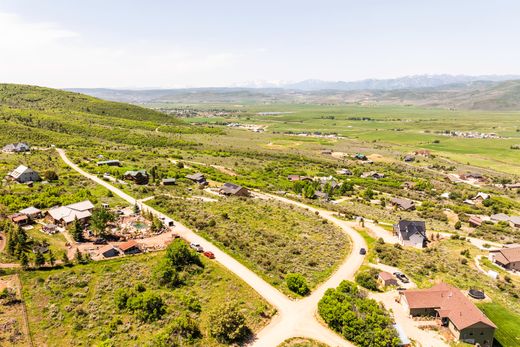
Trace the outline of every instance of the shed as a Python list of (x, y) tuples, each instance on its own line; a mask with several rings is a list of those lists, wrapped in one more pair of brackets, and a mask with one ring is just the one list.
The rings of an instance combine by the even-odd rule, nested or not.
[(138, 244), (135, 240), (130, 240), (120, 244), (118, 247), (124, 254), (133, 254), (140, 253), (141, 251)]
[(109, 258), (113, 257), (118, 256), (120, 255), (119, 251), (111, 245), (105, 245), (100, 249), (98, 253), (99, 255), (104, 257), (105, 258)]

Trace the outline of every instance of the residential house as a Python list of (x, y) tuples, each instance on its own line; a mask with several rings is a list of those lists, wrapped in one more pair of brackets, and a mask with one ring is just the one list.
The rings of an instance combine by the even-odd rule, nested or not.
[(485, 182), (486, 180), (486, 179), (482, 174), (474, 172), (467, 173), (460, 175), (460, 178), (464, 180), (474, 181), (481, 182)]
[(124, 173), (124, 178), (128, 180), (134, 181), (136, 184), (143, 185), (148, 183), (149, 179), (148, 173), (144, 170), (136, 170), (132, 171), (128, 171)]
[(228, 196), (232, 196), (230, 195), (237, 196), (242, 196), (246, 197), (250, 195), (249, 190), (241, 186), (230, 183), (226, 183), (219, 189), (219, 193)]
[(359, 153), (356, 153), (354, 157), (355, 159), (364, 161), (368, 160), (367, 156), (363, 154)]
[(8, 174), (9, 177), (14, 180), (20, 183), (24, 183), (31, 182), (40, 181), (40, 177), (39, 177), (38, 173), (24, 165), (19, 165), (15, 170)]
[(332, 155), (333, 151), (330, 149), (325, 149), (327, 150), (323, 150), (321, 153), (321, 154), (326, 155)]
[(29, 151), (30, 149), (29, 145), (25, 143), (21, 142), (19, 143), (14, 143), (5, 145), (2, 149), (3, 152), (8, 153), (16, 153)]
[(106, 245), (99, 249), (98, 254), (100, 256), (107, 258), (115, 257), (120, 255), (120, 253), (114, 246), (110, 245)]
[(496, 251), (491, 251), (490, 254), (494, 262), (503, 267), (509, 270), (513, 270), (520, 271), (520, 245), (515, 247), (507, 248), (505, 247)]
[(469, 225), (473, 227), (477, 227), (481, 226), (483, 221), (482, 221), (480, 217), (473, 215), (471, 215), (468, 221)]
[(187, 178), (198, 184), (203, 185), (207, 185), (207, 182), (205, 176), (201, 173), (194, 173), (196, 174), (187, 175), (186, 178)]
[(293, 175), (289, 175), (288, 174), (287, 179), (292, 182), (301, 181), (312, 181), (312, 178), (307, 176)]
[(489, 199), (490, 197), (490, 195), (486, 193), (480, 192), (478, 192), (476, 196), (471, 199), (477, 203), (481, 203), (485, 200)]
[(330, 200), (329, 194), (320, 191), (316, 191), (314, 194), (314, 198), (315, 198), (327, 201)]
[(86, 224), (91, 216), (94, 206), (88, 199), (84, 201), (65, 206), (58, 207), (52, 208), (48, 210), (48, 214), (51, 220), (55, 224), (65, 226), (73, 222), (77, 219), (81, 224)]
[(415, 157), (411, 155), (406, 155), (403, 160), (406, 162), (411, 162), (415, 161)]
[(375, 171), (370, 171), (361, 174), (361, 178), (367, 178), (380, 179), (385, 177), (385, 175), (377, 172)]
[(509, 219), (509, 223), (511, 227), (520, 228), (520, 216), (511, 216)]
[(510, 218), (509, 216), (503, 213), (497, 213), (499, 214), (494, 214), (490, 216), (490, 220), (496, 223), (499, 222), (509, 222)]
[(384, 287), (393, 286), (397, 286), (398, 284), (397, 279), (391, 274), (387, 272), (383, 271), (378, 274), (378, 280), (381, 286)]
[(425, 223), (424, 221), (415, 221), (401, 220), (396, 224), (394, 226), (394, 231), (397, 236), (400, 243), (405, 246), (410, 246), (418, 248), (423, 248), (427, 245), (428, 239), (427, 239)]
[(445, 192), (441, 194), (440, 197), (440, 198), (445, 199), (450, 199), (451, 195), (451, 193), (449, 192)]
[(97, 166), (105, 166), (103, 165), (110, 166), (116, 166), (120, 167), (121, 166), (121, 162), (118, 160), (104, 160), (106, 161), (101, 161), (97, 162)]
[(404, 306), (408, 309), (411, 316), (428, 316), (437, 317), (443, 326), (447, 326), (450, 331), (457, 340), (472, 344), (478, 344), (483, 347), (491, 347), (493, 344), (494, 334), (496, 327), (494, 323), (488, 318), (458, 289), (445, 283), (440, 283), (428, 289), (407, 290), (400, 292), (401, 300)]
[(393, 197), (390, 201), (391, 204), (396, 207), (404, 211), (410, 211), (415, 209), (415, 202), (412, 200), (401, 198)]
[(20, 226), (28, 224), (30, 220), (28, 216), (24, 214), (18, 213), (17, 213), (9, 216), (8, 217), (9, 220), (15, 224), (19, 225)]
[(140, 253), (141, 251), (138, 244), (135, 240), (130, 240), (120, 244), (118, 247), (123, 253), (127, 255)]
[(54, 224), (46, 224), (44, 225), (43, 225), (41, 230), (46, 233), (49, 234), (54, 234), (58, 232), (58, 226)]
[(513, 183), (509, 184), (506, 184), (506, 188), (513, 189), (520, 189), (520, 183)]
[(170, 185), (175, 185), (176, 183), (176, 179), (174, 178), (164, 178), (166, 179), (162, 179), (161, 184), (165, 186)]
[(31, 206), (32, 207), (29, 207), (19, 211), (20, 214), (22, 214), (26, 215), (29, 219), (33, 220), (44, 217), (43, 216), (43, 212), (41, 210)]
[(338, 174), (343, 175), (351, 175), (353, 174), (350, 170), (346, 168), (342, 168), (342, 169), (338, 171)]

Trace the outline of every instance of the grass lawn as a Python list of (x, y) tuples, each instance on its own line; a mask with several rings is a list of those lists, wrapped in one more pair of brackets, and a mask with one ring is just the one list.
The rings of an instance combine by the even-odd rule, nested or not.
[(498, 327), (495, 333), (495, 339), (498, 340), (503, 347), (513, 347), (520, 346), (520, 315), (511, 312), (499, 304), (495, 303), (485, 303), (477, 305)]
[(292, 338), (285, 341), (277, 347), (326, 347), (329, 346), (325, 344), (315, 340), (307, 338), (303, 338), (295, 337), (297, 338)]
[[(164, 331), (165, 327), (176, 317), (186, 314), (195, 319), (202, 333), (201, 339), (197, 340), (201, 346), (219, 346), (222, 345), (208, 335), (208, 312), (225, 301), (236, 301), (245, 315), (247, 326), (255, 331), (266, 324), (273, 312), (270, 307), (255, 291), (215, 262), (203, 258), (204, 270), (188, 278), (187, 283), (175, 289), (169, 289), (159, 286), (153, 278), (151, 271), (164, 254), (161, 252), (92, 263), (71, 268), (25, 272), (21, 273), (23, 288), (23, 296), (26, 303), (32, 335), (36, 346), (95, 346), (106, 340), (110, 342), (110, 346), (149, 346), (155, 337)], [(136, 317), (130, 313), (118, 310), (114, 301), (114, 293), (118, 288), (133, 287), (138, 283), (143, 283), (147, 290), (156, 293), (165, 301), (167, 307), (165, 315), (158, 321), (146, 323), (138, 321)], [(200, 304), (200, 311), (192, 308)]]
[(279, 202), (256, 199), (226, 198), (210, 203), (191, 200), (177, 199), (162, 196), (149, 202), (154, 206), (183, 221), (272, 284), (283, 291), (290, 293), (285, 285), (284, 278), (287, 273), (300, 273), (305, 277), (311, 289), (328, 277), (349, 252), (350, 244), (348, 237), (337, 227), (302, 209)]

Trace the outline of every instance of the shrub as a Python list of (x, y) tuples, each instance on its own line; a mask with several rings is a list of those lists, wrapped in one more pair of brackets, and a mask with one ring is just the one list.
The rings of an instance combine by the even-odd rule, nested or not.
[(164, 331), (155, 338), (153, 346), (160, 347), (182, 346), (193, 345), (196, 340), (203, 336), (196, 321), (187, 315), (182, 315), (177, 317), (166, 327)]
[(460, 220), (456, 222), (454, 226), (456, 230), (457, 228), (457, 230), (461, 229), (462, 225), (461, 221)]
[(376, 269), (371, 268), (367, 270), (363, 271), (360, 272), (356, 275), (355, 280), (358, 284), (367, 289), (374, 291), (378, 291), (378, 283), (377, 279), (379, 271)]
[(289, 273), (286, 277), (286, 282), (287, 286), (291, 291), (295, 293), (303, 296), (308, 294), (310, 291), (306, 283), (306, 281), (304, 277), (300, 274), (293, 273)]
[(245, 316), (240, 312), (237, 303), (227, 302), (217, 307), (209, 314), (210, 328), (210, 334), (222, 343), (230, 343), (240, 341), (246, 338), (251, 332), (245, 323)]
[(134, 296), (130, 296), (127, 301), (126, 306), (128, 310), (135, 314), (138, 319), (144, 322), (150, 322), (155, 321), (161, 318), (166, 311), (165, 304), (163, 300), (160, 296), (155, 293), (148, 291), (146, 291)]

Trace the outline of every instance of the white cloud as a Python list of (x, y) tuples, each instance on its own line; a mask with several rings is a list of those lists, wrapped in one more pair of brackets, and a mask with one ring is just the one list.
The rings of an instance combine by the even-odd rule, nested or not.
[(58, 87), (133, 87), (144, 86), (165, 87), (225, 83), (229, 82), (222, 79), (227, 71), (231, 71), (244, 56), (242, 52), (211, 52), (204, 49), (188, 49), (165, 42), (148, 43), (144, 42), (137, 42), (130, 45), (123, 45), (104, 47), (88, 41), (79, 33), (61, 27), (54, 23), (31, 23), (14, 14), (0, 13), (0, 52), (0, 79), (4, 82), (34, 84)]

